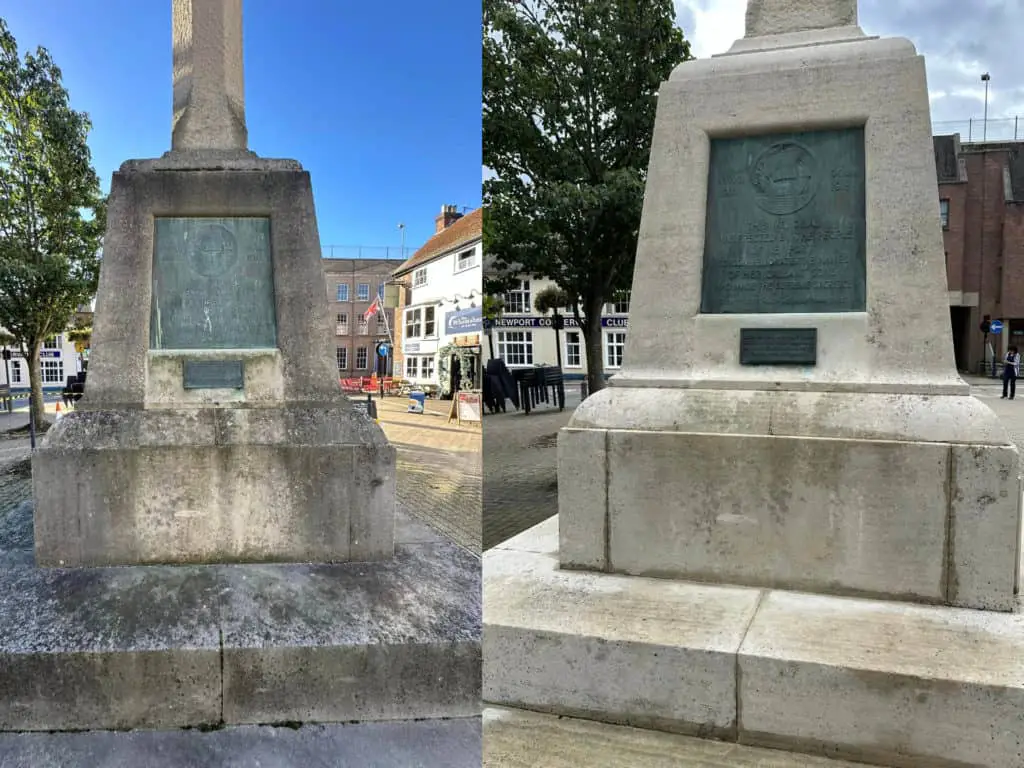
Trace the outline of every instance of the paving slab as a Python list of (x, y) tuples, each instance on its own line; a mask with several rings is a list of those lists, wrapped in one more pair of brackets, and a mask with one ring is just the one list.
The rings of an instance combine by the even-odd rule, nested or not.
[(304, 726), (299, 728), (240, 726), (209, 732), (186, 730), (36, 734), (0, 734), (0, 767), (9, 768), (215, 768), (336, 768), (343, 765), (364, 768), (476, 768), (480, 765), (481, 741), (479, 717), (453, 720)]
[(761, 768), (863, 768), (860, 764), (723, 742), (525, 711), (494, 707), (483, 712), (483, 768), (599, 768)]
[[(722, 736), (734, 734), (736, 720), (735, 655), (761, 595), (757, 589), (708, 586), (633, 577), (558, 570), (554, 555), (494, 548), (485, 555), (483, 700), (491, 703), (690, 734)], [(530, 546), (529, 532), (523, 535)]]

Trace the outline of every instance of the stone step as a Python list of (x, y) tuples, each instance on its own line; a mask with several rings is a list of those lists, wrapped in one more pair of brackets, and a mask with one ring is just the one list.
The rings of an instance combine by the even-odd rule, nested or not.
[(358, 766), (362, 768), (433, 768), (438, 765), (453, 768), (479, 768), (481, 750), (480, 717), (450, 720), (404, 721), (347, 725), (316, 725), (293, 728), (258, 726), (237, 726), (209, 732), (194, 730), (132, 731), (98, 731), (78, 733), (40, 733), (0, 734), (0, 764), (6, 768), (137, 768), (222, 768), (226, 766), (258, 766), (262, 768), (326, 768), (330, 766)]
[(161, 566), (49, 569), (35, 567), (31, 558), (31, 505), (21, 505), (0, 526), (0, 602), (0, 731), (52, 731), (339, 722), (476, 716), (480, 706), (480, 559), (403, 516), (399, 520), (395, 558), (367, 563)]
[(519, 710), (495, 707), (486, 709), (483, 715), (483, 768), (580, 768), (767, 768), (864, 768), (862, 764), (658, 732)]
[(562, 570), (557, 568), (557, 529), (548, 523), (484, 555), (484, 699), (487, 703), (891, 766), (951, 768), (1024, 766), (1024, 615), (969, 610)]

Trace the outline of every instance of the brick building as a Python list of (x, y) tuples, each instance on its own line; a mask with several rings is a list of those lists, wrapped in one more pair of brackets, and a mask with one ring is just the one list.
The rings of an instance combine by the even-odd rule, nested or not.
[[(960, 370), (977, 372), (983, 360), (994, 354), (1000, 359), (1011, 342), (1024, 349), (1024, 163), (1023, 142), (994, 142), (961, 144), (959, 135), (934, 136), (941, 219), (943, 228), (951, 320), (957, 365)], [(991, 350), (987, 352), (980, 324), (986, 316), (1004, 321), (1004, 331), (998, 336), (988, 335)]]
[[(334, 320), (336, 356), (339, 377), (370, 376), (376, 369), (376, 344), (388, 338), (388, 330), (395, 331), (395, 309), (388, 309), (367, 321), (362, 317), (376, 296), (380, 296), (383, 303), (384, 285), (392, 281), (391, 276), (394, 270), (403, 263), (400, 259), (329, 259), (323, 259), (330, 312)], [(386, 372), (391, 373), (393, 357), (389, 355)]]

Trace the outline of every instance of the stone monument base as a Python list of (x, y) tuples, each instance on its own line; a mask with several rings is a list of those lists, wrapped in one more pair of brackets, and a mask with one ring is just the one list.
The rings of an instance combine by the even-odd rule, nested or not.
[(55, 731), (109, 729), (216, 727), (224, 725), (340, 722), (475, 717), (480, 707), (480, 560), (400, 513), (393, 559), (360, 564), (135, 566), (115, 568), (38, 568), (32, 561), (31, 504), (25, 502), (0, 525), (0, 731)]
[(644, 388), (613, 385), (582, 403), (559, 438), (559, 504), (562, 566), (649, 576), (1012, 611), (1016, 604), (1021, 553), (1019, 453), (990, 409), (968, 395), (931, 395), (725, 389)]
[[(318, 407), (206, 408), (72, 412), (57, 422), (33, 458), (36, 559), (40, 566), (74, 567), (158, 563), (263, 562), (341, 562), (390, 558), (394, 552), (395, 450), (372, 421), (346, 404)], [(56, 477), (79, 478), (78, 482), (53, 482)]]
[(509, 707), (903, 768), (1000, 768), (1019, 764), (1023, 741), (1024, 684), (1018, 660), (1024, 651), (1024, 622), (1021, 615), (902, 603), (565, 570), (558, 569), (558, 518), (553, 518), (484, 554), (484, 702)]

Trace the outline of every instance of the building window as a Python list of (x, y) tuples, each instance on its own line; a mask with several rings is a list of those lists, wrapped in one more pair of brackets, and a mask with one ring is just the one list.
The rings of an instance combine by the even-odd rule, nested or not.
[(62, 336), (58, 334), (44, 341), (42, 348), (44, 349), (53, 350), (60, 349), (62, 345)]
[(531, 331), (498, 331), (498, 356), (509, 366), (524, 366), (533, 364), (533, 340)]
[(10, 362), (11, 384), (24, 384), (23, 373), (22, 362), (19, 360), (11, 360)]
[(949, 199), (940, 199), (940, 216), (943, 230), (948, 230), (949, 226)]
[(517, 288), (505, 293), (504, 310), (505, 314), (529, 314), (531, 310), (530, 280), (522, 280)]
[(337, 313), (336, 318), (336, 335), (343, 336), (348, 335), (349, 331), (348, 318), (348, 313)]
[(570, 367), (575, 368), (582, 367), (582, 363), (580, 333), (576, 331), (566, 333), (565, 358), (566, 367)]
[(460, 253), (456, 256), (455, 265), (455, 272), (461, 272), (476, 266), (477, 262), (477, 252), (475, 248), (473, 248)]
[(349, 301), (349, 285), (346, 283), (338, 283), (336, 290), (336, 300), (340, 302), (345, 302)]
[(630, 300), (630, 292), (626, 292), (619, 296), (615, 302), (607, 304), (604, 311), (608, 314), (623, 315), (629, 314)]
[(358, 347), (356, 350), (356, 370), (366, 370), (368, 366), (368, 351), (367, 347)]
[(59, 359), (43, 359), (41, 363), (43, 384), (60, 384), (64, 383), (64, 374), (63, 361)]
[(431, 337), (435, 335), (436, 328), (435, 317), (435, 306), (426, 306), (407, 310), (405, 316), (405, 338), (414, 338)]
[(415, 288), (425, 286), (427, 283), (427, 268), (423, 267), (415, 271), (413, 275), (413, 287)]
[(357, 334), (363, 336), (368, 335), (368, 319), (364, 315), (360, 315), (357, 322)]
[(405, 377), (412, 379), (418, 378), (418, 369), (419, 357), (412, 356), (405, 359)]
[(343, 347), (338, 347), (336, 350), (336, 358), (338, 370), (343, 371), (348, 369), (347, 348)]
[(357, 285), (357, 301), (369, 301), (370, 293), (370, 285), (366, 283), (361, 283)]
[(377, 296), (380, 301), (383, 302), (385, 295), (385, 283), (381, 282), (378, 286)]
[(377, 323), (377, 335), (386, 334), (388, 327), (387, 320), (386, 316), (383, 311), (378, 313), (376, 317)]
[(435, 358), (432, 356), (428, 357), (423, 357), (421, 361), (421, 377), (425, 379), (432, 379), (435, 371)]
[(606, 334), (606, 354), (605, 365), (609, 368), (620, 368), (622, 364), (626, 336), (626, 332), (622, 331), (613, 331)]

